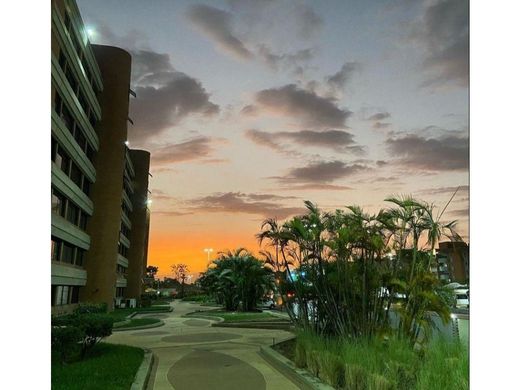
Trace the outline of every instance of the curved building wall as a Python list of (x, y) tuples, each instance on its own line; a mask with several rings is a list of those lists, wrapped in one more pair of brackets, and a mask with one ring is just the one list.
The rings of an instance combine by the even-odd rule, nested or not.
[(105, 302), (111, 310), (114, 306), (114, 299), (116, 291), (118, 251), (118, 244), (120, 240), (120, 230), (122, 215), (122, 202), (123, 180), (125, 165), (127, 130), (131, 66), (131, 55), (120, 48), (98, 45), (92, 45), (93, 51), (101, 73), (104, 89), (99, 98), (102, 114), (102, 120), (97, 123), (96, 131), (100, 139), (100, 147), (95, 159), (95, 164), (97, 173), (96, 182), (93, 187), (91, 197), (95, 206), (93, 214), (89, 222), (87, 231), (91, 238), (91, 245), (86, 258), (87, 282), (81, 297), (81, 301), (100, 302)]
[(142, 150), (129, 150), (130, 158), (134, 166), (135, 174), (133, 183), (134, 187), (134, 192), (131, 197), (133, 208), (130, 220), (132, 225), (130, 236), (131, 247), (129, 253), (128, 278), (128, 283), (125, 298), (139, 298), (142, 293), (143, 285), (142, 280), (146, 266), (146, 262), (148, 247), (149, 215), (149, 210), (147, 206), (149, 177), (150, 157), (150, 153)]

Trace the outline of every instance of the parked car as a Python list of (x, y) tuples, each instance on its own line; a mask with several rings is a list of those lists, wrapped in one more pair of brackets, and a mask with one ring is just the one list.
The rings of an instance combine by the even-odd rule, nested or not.
[(261, 301), (259, 306), (262, 308), (269, 309), (273, 309), (277, 306), (276, 305), (273, 299), (265, 299)]

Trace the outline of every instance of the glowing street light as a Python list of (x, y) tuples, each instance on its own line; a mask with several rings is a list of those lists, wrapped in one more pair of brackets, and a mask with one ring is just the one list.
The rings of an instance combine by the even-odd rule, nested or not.
[(213, 250), (212, 248), (205, 248), (204, 251), (205, 252), (207, 253), (207, 260), (209, 264), (210, 258), (210, 253), (214, 251)]
[(96, 32), (95, 31), (93, 28), (89, 27), (87, 27), (86, 30), (87, 35), (89, 38), (93, 38), (94, 37)]
[(150, 207), (152, 203), (152, 199), (148, 199), (146, 200), (146, 204), (149, 208)]

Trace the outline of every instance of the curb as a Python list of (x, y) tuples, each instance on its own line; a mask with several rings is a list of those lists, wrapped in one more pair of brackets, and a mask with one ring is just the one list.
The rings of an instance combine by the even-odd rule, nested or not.
[(113, 332), (120, 332), (134, 330), (146, 329), (159, 327), (164, 325), (165, 323), (161, 320), (158, 322), (146, 325), (137, 326), (135, 327), (115, 328), (112, 329)]
[(212, 327), (231, 328), (267, 329), (291, 331), (295, 327), (289, 322), (275, 322), (277, 321), (259, 322), (261, 321), (256, 322), (252, 321), (248, 322), (244, 321), (245, 322), (235, 322), (215, 323), (211, 325)]
[(259, 354), (267, 362), (281, 373), (292, 382), (300, 389), (305, 390), (334, 390), (334, 388), (322, 382), (305, 369), (300, 369), (295, 367), (294, 363), (284, 356), (273, 350), (272, 348), (263, 346), (265, 347), (260, 347)]
[(154, 359), (154, 354), (149, 349), (144, 349), (145, 352), (143, 360), (135, 376), (132, 384), (130, 390), (145, 390), (147, 386), (148, 382), (150, 378), (151, 369), (153, 365)]

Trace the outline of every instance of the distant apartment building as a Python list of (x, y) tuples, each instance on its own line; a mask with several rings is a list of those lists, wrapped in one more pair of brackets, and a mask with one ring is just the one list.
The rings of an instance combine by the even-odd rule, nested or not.
[(457, 282), (465, 284), (469, 279), (469, 246), (463, 242), (452, 242), (448, 241), (439, 243), (439, 249), (436, 255), (436, 264), (431, 271), (436, 272), (440, 280), (445, 283)]
[(52, 106), (51, 115), (51, 224), (51, 264), (52, 314), (70, 312), (78, 302), (105, 302), (111, 310), (117, 301), (124, 298), (138, 299), (142, 291), (142, 277), (147, 259), (149, 219), (148, 200), (149, 153), (141, 150), (130, 150), (127, 145), (127, 131), (130, 88), (131, 55), (120, 48), (90, 44), (77, 6), (73, 0), (52, 0), (51, 91)]

